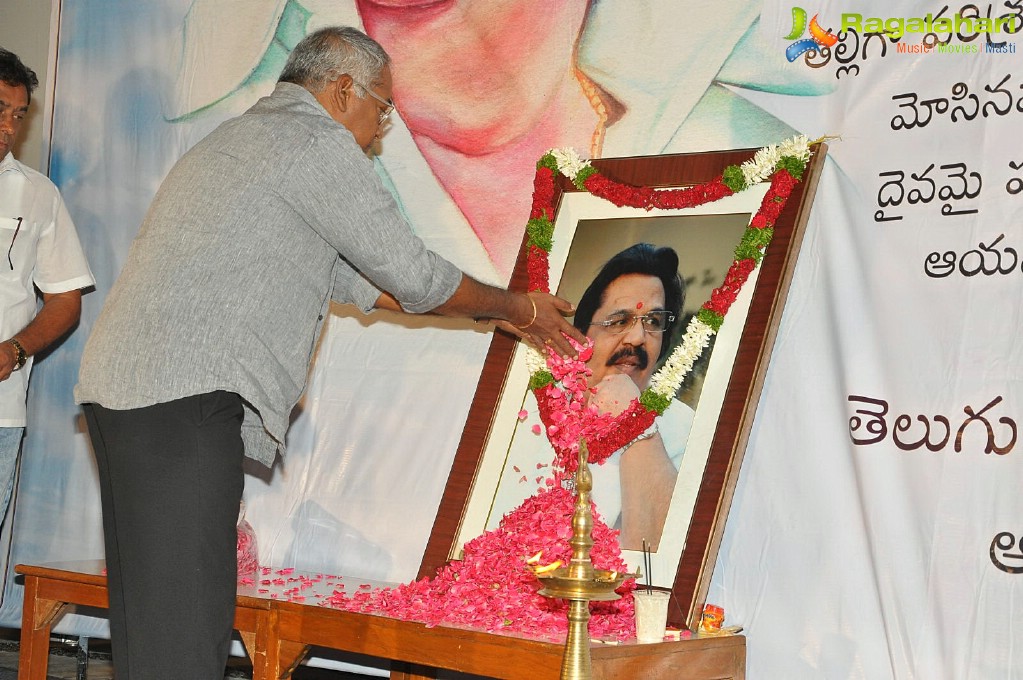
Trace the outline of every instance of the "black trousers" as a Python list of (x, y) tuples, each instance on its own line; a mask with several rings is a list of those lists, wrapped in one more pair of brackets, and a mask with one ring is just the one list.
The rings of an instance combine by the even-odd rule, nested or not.
[(242, 399), (231, 392), (212, 392), (139, 409), (113, 410), (91, 403), (84, 407), (100, 478), (110, 605), (109, 611), (114, 668), (117, 680), (223, 680), (229, 650), (235, 605), (237, 522), (243, 486)]

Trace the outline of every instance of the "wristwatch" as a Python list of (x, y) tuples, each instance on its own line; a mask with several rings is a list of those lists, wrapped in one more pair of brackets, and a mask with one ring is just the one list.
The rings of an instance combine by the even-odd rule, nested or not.
[(12, 344), (16, 351), (16, 364), (13, 370), (18, 370), (24, 367), (27, 360), (27, 355), (25, 349), (17, 339), (12, 338), (8, 343)]
[(659, 432), (659, 428), (656, 419), (652, 425), (634, 439), (632, 443), (645, 440), (651, 438)]

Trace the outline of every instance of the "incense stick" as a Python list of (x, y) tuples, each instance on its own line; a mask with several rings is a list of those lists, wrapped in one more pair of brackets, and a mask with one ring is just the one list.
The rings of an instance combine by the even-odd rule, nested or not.
[(651, 576), (652, 562), (648, 544), (645, 538), (642, 541), (643, 560), (644, 570), (646, 573), (646, 588), (648, 594), (652, 592), (652, 585), (651, 587), (652, 580)]

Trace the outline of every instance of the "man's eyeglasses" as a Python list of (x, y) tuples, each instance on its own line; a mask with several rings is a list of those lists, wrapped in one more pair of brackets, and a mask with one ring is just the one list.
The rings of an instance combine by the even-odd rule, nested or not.
[(626, 313), (613, 314), (603, 321), (594, 321), (591, 325), (602, 326), (609, 334), (618, 335), (629, 331), (637, 321), (641, 323), (643, 330), (648, 333), (664, 333), (675, 319), (675, 314), (665, 310), (655, 310), (642, 315), (637, 315)]
[(383, 125), (387, 120), (395, 108), (393, 102), (382, 98), (374, 92), (367, 86), (353, 79), (356, 84), (373, 98), (386, 107), (378, 112), (378, 125)]
[(12, 257), (13, 246), (18, 234), (19, 234), (23, 219), (21, 216), (16, 218), (17, 224), (16, 228), (12, 237), (11, 243), (9, 247), (8, 254), (8, 259), (11, 271), (14, 271), (14, 267)]

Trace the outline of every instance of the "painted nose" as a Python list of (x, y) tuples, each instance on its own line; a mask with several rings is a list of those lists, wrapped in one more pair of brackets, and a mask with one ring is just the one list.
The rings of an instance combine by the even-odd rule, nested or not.
[(632, 322), (623, 339), (624, 343), (634, 346), (641, 344), (645, 342), (647, 333), (642, 321), (639, 317), (635, 317)]

